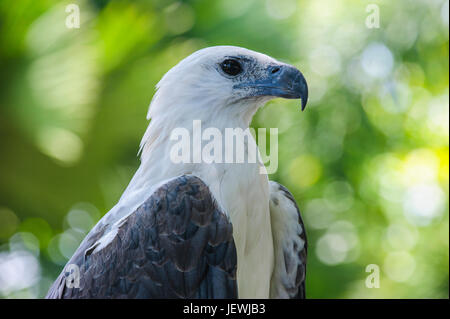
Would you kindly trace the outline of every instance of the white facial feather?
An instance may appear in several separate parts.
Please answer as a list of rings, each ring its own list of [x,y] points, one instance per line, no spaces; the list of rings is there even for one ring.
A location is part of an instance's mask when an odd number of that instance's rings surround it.
[[[165,74],[156,86],[157,90],[151,102],[147,116],[151,121],[140,145],[140,151],[145,162],[147,145],[152,142],[162,130],[171,130],[175,127],[182,127],[189,126],[193,120],[200,120],[204,123],[214,125],[220,128],[226,124],[230,127],[239,127],[243,124],[248,126],[256,110],[273,97],[263,97],[242,100],[242,92],[233,88],[234,82],[219,71],[218,64],[227,57],[238,56],[252,57],[263,68],[270,63],[280,63],[269,56],[243,48],[230,46],[216,46],[199,50],[182,60]]]

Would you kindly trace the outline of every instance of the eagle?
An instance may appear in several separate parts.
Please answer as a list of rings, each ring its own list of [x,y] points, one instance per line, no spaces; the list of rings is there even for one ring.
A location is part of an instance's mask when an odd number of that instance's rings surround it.
[[[296,68],[264,54],[234,46],[215,46],[199,50],[185,58],[165,74],[156,86],[147,117],[151,120],[140,145],[141,164],[118,202],[89,232],[48,291],[46,298],[281,298],[305,298],[305,287],[307,248],[306,233],[297,203],[287,188],[274,181],[269,181],[267,171],[259,156],[257,161],[240,163],[191,161],[175,163],[171,155],[173,144],[172,131],[181,127],[192,133],[194,120],[200,120],[204,127],[213,127],[222,132],[227,128],[248,129],[253,116],[260,107],[273,98],[301,99],[302,111],[307,104],[308,88],[303,74]],[[244,142],[246,152],[255,139],[247,136]],[[75,266],[77,278],[71,276]]]

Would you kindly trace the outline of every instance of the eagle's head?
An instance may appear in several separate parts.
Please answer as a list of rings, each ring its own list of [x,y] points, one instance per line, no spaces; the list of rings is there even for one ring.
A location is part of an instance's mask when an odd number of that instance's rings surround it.
[[[207,117],[240,118],[246,122],[250,121],[257,108],[272,98],[279,97],[291,99],[301,99],[302,111],[306,106],[308,95],[307,83],[301,72],[293,66],[280,62],[266,55],[243,48],[230,46],[216,46],[202,49],[185,58],[165,74],[157,86],[157,91],[152,101],[148,117],[154,119],[164,113],[166,117],[179,118],[191,121],[195,119],[207,120]]]

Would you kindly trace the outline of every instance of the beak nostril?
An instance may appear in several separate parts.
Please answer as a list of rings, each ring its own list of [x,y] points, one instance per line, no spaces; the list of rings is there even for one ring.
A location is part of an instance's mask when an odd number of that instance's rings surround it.
[[[271,72],[273,74],[277,73],[280,69],[279,67],[274,67]]]

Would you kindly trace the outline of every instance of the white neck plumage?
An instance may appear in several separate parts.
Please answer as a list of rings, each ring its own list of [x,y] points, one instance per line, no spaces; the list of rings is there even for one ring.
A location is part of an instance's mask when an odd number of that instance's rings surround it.
[[[130,214],[152,194],[159,186],[180,175],[191,174],[199,177],[205,182],[224,213],[229,217],[233,225],[233,235],[236,246],[239,266],[237,273],[239,294],[241,298],[265,298],[269,297],[270,279],[273,268],[273,246],[269,207],[269,189],[267,175],[259,173],[265,166],[259,162],[238,164],[228,163],[173,163],[169,155],[174,142],[170,140],[172,130],[185,127],[191,134],[193,130],[193,119],[201,119],[202,128],[214,127],[222,132],[227,128],[248,128],[251,118],[261,104],[249,101],[221,106],[222,112],[204,111],[205,104],[196,108],[185,104],[179,108],[179,112],[160,112],[165,105],[155,105],[154,100],[150,113],[152,120],[144,135],[141,145],[141,164],[116,206],[104,217],[99,225],[107,224],[111,230],[100,241],[99,249],[106,246],[115,233],[122,220]],[[261,254],[266,256],[265,262],[261,264]],[[256,269],[247,267],[247,265],[257,265]],[[256,144],[250,135],[251,142]]]

